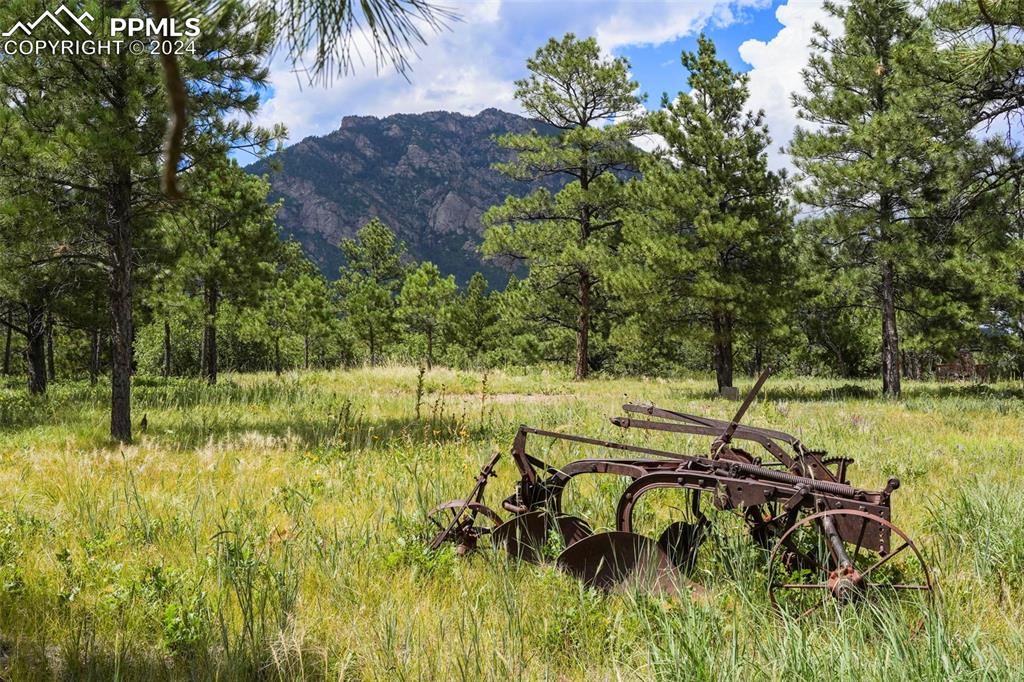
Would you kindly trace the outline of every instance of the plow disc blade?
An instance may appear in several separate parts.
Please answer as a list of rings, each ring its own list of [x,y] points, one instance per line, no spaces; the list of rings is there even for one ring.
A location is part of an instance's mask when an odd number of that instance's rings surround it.
[[[663,549],[673,564],[683,571],[689,573],[693,569],[696,559],[698,549],[705,535],[704,526],[698,523],[676,522],[666,528],[658,540],[658,546]]]
[[[589,586],[607,590],[618,587],[640,589],[660,594],[671,595],[677,592],[678,575],[671,561],[654,540],[636,534],[617,531],[592,535],[568,547],[558,558],[558,565],[568,573],[575,576]]]
[[[576,517],[567,515],[554,518],[546,511],[536,511],[518,515],[496,527],[492,532],[492,543],[503,548],[510,554],[527,562],[540,563],[543,559],[543,551],[553,530],[557,530],[566,546],[570,546],[591,535],[592,532],[586,522]]]

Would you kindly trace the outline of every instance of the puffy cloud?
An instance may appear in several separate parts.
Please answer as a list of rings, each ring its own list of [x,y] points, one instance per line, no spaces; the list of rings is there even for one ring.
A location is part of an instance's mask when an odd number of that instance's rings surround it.
[[[372,61],[349,76],[335,79],[327,88],[309,84],[281,54],[271,66],[272,89],[256,119],[261,124],[285,123],[292,143],[312,134],[325,134],[336,129],[345,115],[379,115],[444,110],[473,114],[490,106],[520,112],[513,96],[514,80],[522,76],[525,59],[548,38],[572,31],[579,35],[596,35],[605,51],[633,45],[658,45],[696,32],[710,24],[721,26],[734,22],[746,9],[763,6],[771,0],[593,0],[573,2],[516,2],[508,0],[461,0],[449,3],[462,20],[452,24],[448,32],[427,35],[427,45],[421,47],[408,79],[391,71],[375,72]]]
[[[495,52],[493,36],[501,31],[497,23],[501,7],[500,0],[469,4],[459,12],[461,20],[453,25],[451,30],[438,34],[427,33],[427,45],[419,47],[410,72],[405,76],[390,69],[376,71],[371,57],[357,67],[353,74],[334,78],[328,86],[311,85],[303,72],[296,71],[285,55],[279,55],[271,66],[272,91],[259,111],[257,122],[266,125],[280,122],[286,124],[292,143],[313,134],[325,134],[336,129],[345,115],[388,115],[394,113],[416,113],[441,109],[471,114],[490,106],[516,111],[509,70],[502,66],[503,58]],[[372,51],[364,45],[357,53],[372,56]]]
[[[792,104],[792,94],[805,92],[801,72],[811,55],[809,46],[815,23],[820,23],[834,33],[841,32],[841,23],[826,13],[819,0],[790,0],[776,9],[776,17],[783,27],[776,36],[767,42],[753,39],[745,41],[739,48],[740,57],[752,67],[750,71],[750,104],[753,109],[764,109],[767,123],[774,139],[769,157],[772,167],[781,168],[789,166],[789,159],[778,150],[788,143],[798,122],[796,109]]]
[[[597,24],[594,33],[601,46],[608,51],[625,46],[654,46],[696,33],[710,23],[719,26],[727,26],[736,20],[735,10],[768,6],[771,0],[735,0],[729,3],[718,0],[690,0],[683,2],[676,0],[654,0],[645,2],[625,2],[615,3],[615,9]]]

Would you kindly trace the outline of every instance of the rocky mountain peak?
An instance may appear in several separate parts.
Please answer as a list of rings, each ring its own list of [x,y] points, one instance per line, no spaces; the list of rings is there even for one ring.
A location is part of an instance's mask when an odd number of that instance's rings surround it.
[[[338,129],[326,135],[307,138],[277,154],[281,170],[271,171],[270,158],[249,166],[251,172],[270,175],[274,199],[285,200],[278,221],[283,236],[294,236],[329,277],[336,277],[341,258],[337,245],[375,216],[386,222],[408,245],[412,258],[433,260],[442,270],[465,282],[474,271],[482,270],[495,285],[503,285],[509,274],[483,259],[477,250],[484,230],[480,220],[482,213],[511,194],[523,195],[532,189],[532,185],[510,179],[493,170],[492,164],[509,159],[508,152],[498,147],[493,138],[506,132],[525,132],[531,129],[545,130],[540,123],[490,107],[473,116],[444,111],[385,116],[344,116]]]

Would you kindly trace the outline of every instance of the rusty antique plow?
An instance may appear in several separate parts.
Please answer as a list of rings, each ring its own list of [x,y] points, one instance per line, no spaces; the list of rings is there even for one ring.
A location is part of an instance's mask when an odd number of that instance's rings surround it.
[[[734,513],[742,519],[752,541],[764,549],[768,562],[768,586],[771,602],[779,611],[800,619],[828,605],[840,606],[869,599],[930,598],[933,589],[929,570],[916,544],[891,522],[891,495],[900,485],[895,477],[879,492],[855,487],[845,479],[851,459],[808,449],[796,438],[782,431],[741,425],[741,420],[769,375],[768,370],[761,375],[730,422],[650,406],[624,405],[625,416],[611,418],[616,427],[711,438],[708,455],[693,455],[521,426],[512,442],[511,457],[521,475],[513,493],[500,502],[500,512],[486,505],[483,496],[502,454],[497,452],[482,468],[468,496],[438,505],[428,515],[437,530],[430,543],[432,550],[452,542],[460,555],[475,549],[486,535],[491,545],[527,562],[552,561],[587,584],[602,589],[636,587],[668,595],[693,586],[688,577],[713,526],[705,509]],[[563,492],[578,477],[596,475],[624,476],[630,481],[617,501],[614,530],[595,533],[586,520],[562,511]],[[646,494],[665,487],[685,490],[689,501],[686,513],[666,526],[656,539],[635,532],[634,511]],[[612,450],[622,456],[582,458],[556,468],[532,455],[527,440],[538,437],[570,442],[582,448]],[[751,443],[762,451],[756,457],[737,443]]]

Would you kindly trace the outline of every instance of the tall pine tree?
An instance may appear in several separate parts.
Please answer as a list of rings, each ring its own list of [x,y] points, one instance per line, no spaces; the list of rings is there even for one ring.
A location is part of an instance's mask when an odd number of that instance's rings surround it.
[[[834,36],[818,25],[812,45],[814,51],[803,76],[808,94],[793,97],[802,119],[812,125],[797,129],[789,150],[803,175],[796,194],[798,200],[825,213],[815,226],[821,258],[817,266],[842,274],[830,296],[845,306],[862,306],[877,310],[880,327],[881,371],[884,394],[897,397],[901,390],[899,313],[915,308],[915,294],[939,292],[944,286],[935,279],[951,273],[943,268],[949,260],[955,232],[951,223],[940,218],[943,200],[955,189],[965,151],[972,149],[969,116],[927,76],[937,52],[928,20],[902,0],[857,0],[846,7],[827,2],[826,10],[843,21],[843,36]]]
[[[627,59],[604,59],[594,38],[580,40],[568,33],[562,40],[552,39],[526,62],[531,76],[516,82],[516,96],[527,113],[552,127],[554,134],[509,134],[499,138],[500,145],[517,153],[514,160],[498,168],[515,179],[532,180],[561,175],[571,181],[555,195],[542,188],[525,197],[511,197],[485,214],[484,220],[488,227],[483,247],[485,254],[507,256],[526,262],[530,269],[522,289],[532,294],[522,313],[547,325],[571,330],[575,336],[575,378],[584,380],[590,371],[590,339],[595,317],[607,308],[606,281],[621,228],[621,210],[626,200],[622,172],[638,165],[639,151],[630,141],[643,130],[643,119],[631,116],[642,102],[636,93],[638,85],[629,78]]]
[[[475,272],[469,281],[463,294],[459,296],[451,311],[452,335],[453,341],[464,350],[470,360],[479,362],[487,352],[494,348],[500,337],[497,327],[499,323],[499,315],[494,293],[489,291],[487,279],[479,272]]]
[[[663,109],[652,117],[652,130],[664,137],[668,151],[660,158],[651,158],[644,168],[644,179],[637,184],[637,206],[624,233],[624,266],[616,279],[625,306],[650,334],[664,341],[680,334],[689,335],[695,322],[702,325],[710,342],[718,389],[733,385],[735,342],[741,329],[750,337],[753,357],[766,345],[768,333],[780,318],[791,272],[792,222],[787,207],[782,176],[768,170],[766,151],[770,141],[762,112],[747,112],[747,76],[733,71],[725,61],[718,58],[712,41],[701,35],[696,53],[684,52],[681,57],[691,91],[663,101]]]
[[[170,217],[169,237],[180,245],[176,267],[189,289],[203,300],[202,374],[209,384],[215,384],[218,376],[218,320],[221,303],[228,300],[240,306],[254,307],[271,283],[279,243],[274,217],[280,205],[267,203],[270,186],[267,180],[247,173],[233,161],[225,159],[216,164],[187,174],[185,181],[187,199],[179,211]]]
[[[0,140],[0,175],[36,184],[39,196],[51,190],[73,194],[91,211],[90,219],[81,223],[79,234],[52,257],[75,261],[87,260],[106,274],[111,344],[111,437],[121,441],[131,441],[131,385],[137,274],[145,255],[158,240],[159,215],[166,209],[159,186],[167,103],[161,91],[160,63],[149,54],[134,55],[125,50],[112,54],[7,55],[0,62],[0,125],[9,133]],[[180,56],[181,86],[190,103],[190,120],[181,126],[178,145],[183,164],[192,167],[222,156],[228,147],[249,144],[264,147],[273,136],[242,120],[256,110],[267,73],[264,61],[271,47],[272,27],[254,20],[251,10],[240,3],[225,3],[194,43],[195,53]],[[103,2],[92,0],[81,5],[97,18],[96,26],[107,27],[111,16],[152,19],[150,4],[123,1]],[[6,25],[36,12],[38,3],[16,1],[0,7],[0,20]],[[48,22],[40,26],[34,38],[64,39],[64,35]],[[96,38],[111,38],[97,31]]]
[[[406,267],[403,263],[407,248],[404,242],[399,241],[393,231],[379,219],[374,218],[357,232],[356,238],[343,240],[340,245],[345,261],[337,284],[342,310],[356,334],[367,346],[371,365],[375,365],[396,335],[396,299],[405,275]]]
[[[409,272],[403,284],[397,300],[398,305],[397,314],[398,318],[404,325],[407,333],[415,346],[424,347],[424,355],[427,369],[432,369],[436,344],[449,322],[451,305],[455,297],[456,285],[453,275],[442,276],[437,266],[431,262],[424,262]]]

